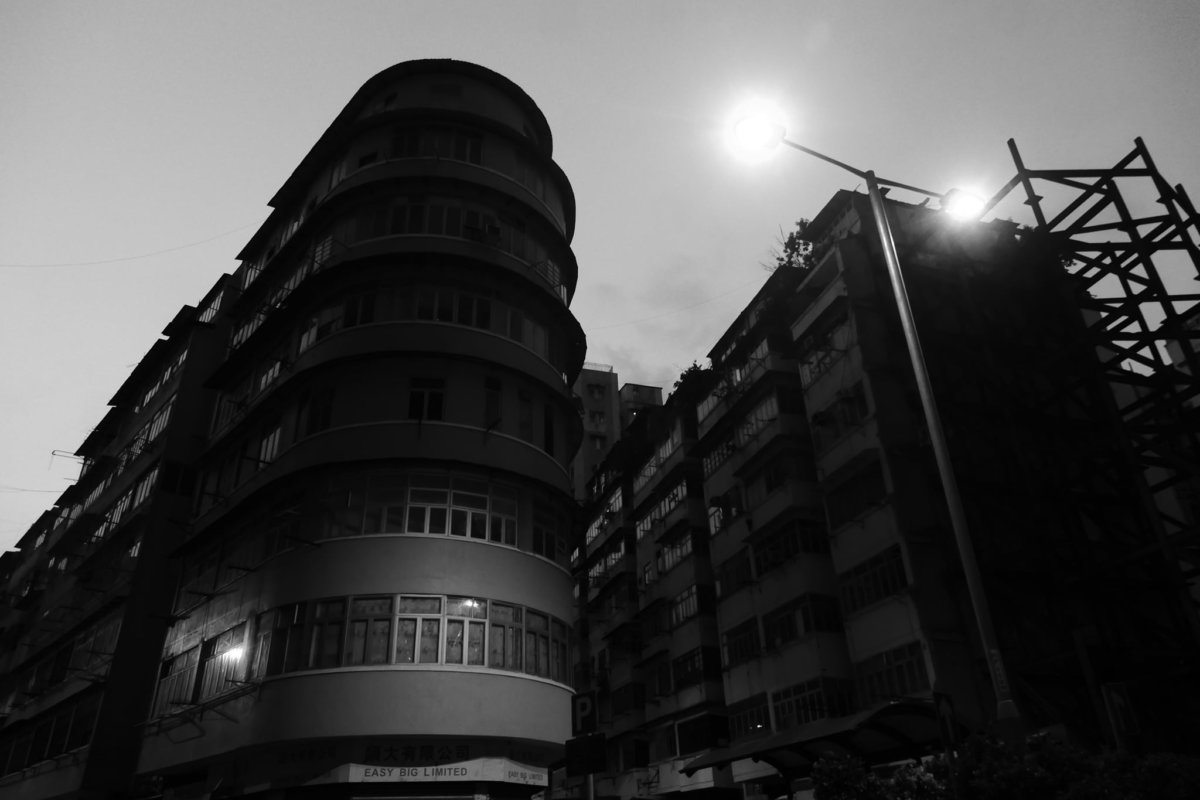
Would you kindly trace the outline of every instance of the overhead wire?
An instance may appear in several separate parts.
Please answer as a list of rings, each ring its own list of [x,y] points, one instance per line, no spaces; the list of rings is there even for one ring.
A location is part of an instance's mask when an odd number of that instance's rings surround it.
[[[256,227],[260,223],[251,223],[234,228],[204,239],[143,254],[91,261],[48,263],[0,263],[0,268],[17,269],[56,268],[106,265],[144,259],[203,245],[252,227]]]

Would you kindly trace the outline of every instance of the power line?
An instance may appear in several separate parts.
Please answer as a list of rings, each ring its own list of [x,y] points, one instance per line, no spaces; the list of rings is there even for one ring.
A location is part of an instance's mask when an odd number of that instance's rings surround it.
[[[49,268],[91,266],[111,264],[143,259],[190,248],[205,244],[251,227],[256,227],[259,223],[251,223],[224,232],[205,239],[143,254],[102,260],[75,262],[49,263],[0,263],[0,268],[11,268],[15,269],[28,268]]]

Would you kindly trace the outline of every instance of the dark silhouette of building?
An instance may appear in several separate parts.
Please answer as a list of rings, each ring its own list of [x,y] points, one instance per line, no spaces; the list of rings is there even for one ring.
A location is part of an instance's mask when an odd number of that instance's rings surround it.
[[[776,797],[802,788],[812,762],[823,755],[855,754],[875,764],[931,752],[967,733],[994,728],[996,703],[866,196],[840,191],[802,233],[811,246],[796,268],[780,267],[716,343],[708,367],[686,371],[662,411],[627,430],[593,480],[586,539],[575,560],[581,602],[578,688],[595,696],[599,730],[608,736],[607,771],[594,780],[600,797],[662,795]],[[1143,401],[1167,406],[1162,387],[1177,383],[1177,399],[1195,395],[1196,385],[1162,357],[1150,371],[1106,363],[1113,351],[1100,337],[1114,324],[1088,302],[1093,290],[1071,267],[1089,260],[1073,239],[1000,221],[953,226],[932,209],[888,201],[900,253],[1007,669],[1026,731],[1053,727],[1099,746],[1188,751],[1197,745],[1198,622],[1181,571],[1194,530],[1163,540],[1155,529],[1173,512],[1149,489],[1196,470],[1195,461],[1166,461],[1194,445],[1170,424],[1149,459],[1133,458],[1129,384],[1141,384]]]
[[[142,741],[142,729],[153,695],[175,590],[176,568],[170,553],[184,540],[195,482],[192,465],[202,450],[214,394],[203,387],[204,379],[224,354],[223,328],[214,323],[228,281],[223,276],[197,307],[182,308],[109,402],[110,410],[76,451],[82,463],[78,479],[3,558],[4,605],[0,607],[0,794],[3,798],[112,797],[127,795]]]

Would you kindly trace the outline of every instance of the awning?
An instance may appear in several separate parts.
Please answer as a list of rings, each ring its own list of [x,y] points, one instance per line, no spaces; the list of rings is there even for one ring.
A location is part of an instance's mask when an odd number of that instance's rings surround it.
[[[714,750],[688,763],[679,771],[689,776],[706,767],[721,767],[745,758],[768,763],[782,773],[809,773],[813,762],[823,757],[847,756],[861,758],[868,766],[923,755],[940,742],[939,722],[932,699],[904,697],[849,716],[818,721],[794,729]]]

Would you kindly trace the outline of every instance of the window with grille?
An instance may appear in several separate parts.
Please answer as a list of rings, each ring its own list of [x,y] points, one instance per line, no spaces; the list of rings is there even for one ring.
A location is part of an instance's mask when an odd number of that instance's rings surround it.
[[[886,598],[904,591],[908,585],[908,581],[900,545],[895,545],[857,565],[839,576],[839,581],[842,604],[845,613],[851,613]]]
[[[744,622],[725,631],[722,635],[722,643],[724,663],[727,668],[755,659],[762,653],[758,619],[752,617]]]
[[[729,732],[731,739],[735,741],[765,734],[771,732],[770,712],[767,695],[763,693],[729,706]]]
[[[355,598],[350,602],[345,655],[345,663],[349,665],[380,664],[388,663],[392,628],[394,598],[390,596]]]
[[[750,552],[748,548],[742,547],[735,555],[723,562],[717,567],[716,590],[720,598],[728,597],[741,588],[750,585],[755,581],[751,568]]]
[[[244,656],[246,625],[242,623],[203,643],[200,655],[200,673],[198,699],[202,701],[214,698],[232,689],[244,677],[246,660]]]
[[[912,642],[879,654],[855,665],[856,685],[859,706],[864,708],[883,701],[923,692],[931,688],[921,642]]]
[[[800,726],[822,719],[843,716],[853,712],[853,682],[849,680],[823,677],[803,682],[772,693],[772,700],[776,729],[783,730]]]

